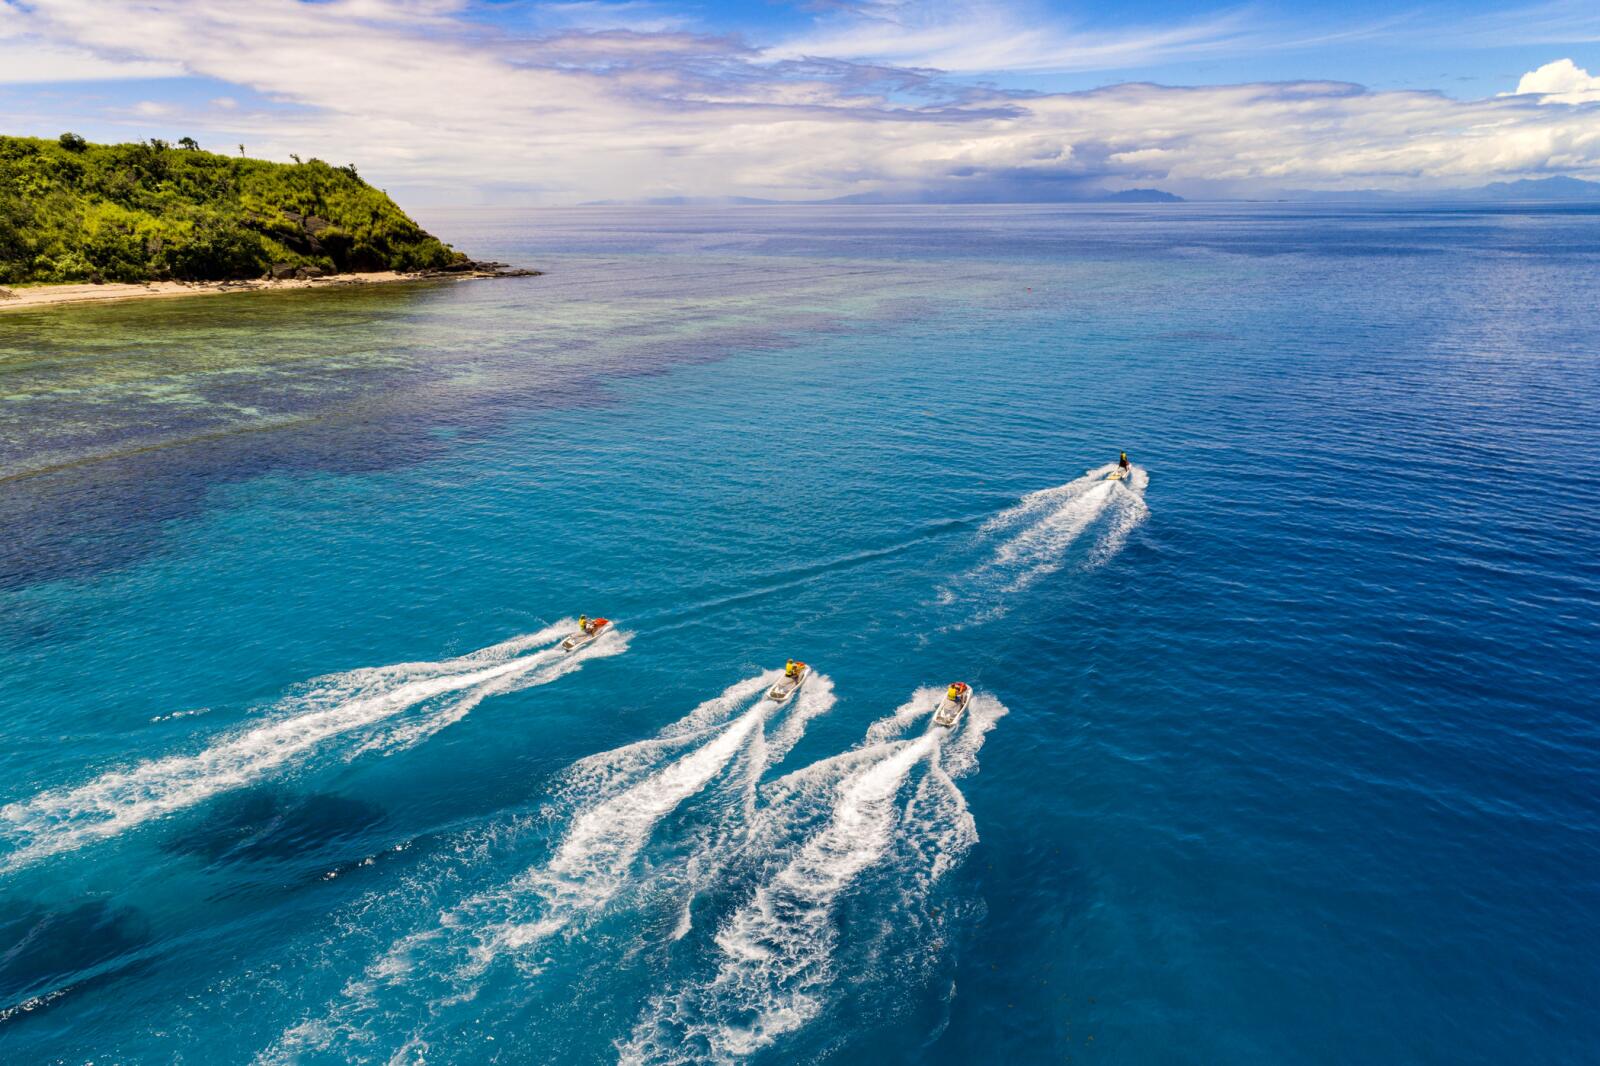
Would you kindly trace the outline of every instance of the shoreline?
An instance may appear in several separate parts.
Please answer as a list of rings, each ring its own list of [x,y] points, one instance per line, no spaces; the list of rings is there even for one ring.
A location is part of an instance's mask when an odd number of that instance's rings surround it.
[[[312,278],[266,278],[202,282],[162,281],[123,283],[53,283],[12,288],[0,287],[0,312],[51,307],[69,304],[211,295],[246,292],[276,292],[339,287],[538,275],[539,271],[508,271],[486,263],[485,267],[459,271],[381,272],[338,274]]]

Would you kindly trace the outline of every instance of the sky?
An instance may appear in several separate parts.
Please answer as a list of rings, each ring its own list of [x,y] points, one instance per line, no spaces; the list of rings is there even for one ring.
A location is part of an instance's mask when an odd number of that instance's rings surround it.
[[[191,136],[209,149],[287,160],[291,153],[356,165],[365,178],[414,204],[557,205],[607,199],[744,196],[805,201],[842,196],[983,201],[1068,199],[1149,186],[1196,198],[1273,196],[1300,189],[1429,191],[1559,174],[1600,180],[1600,0],[1418,2],[1382,0],[1216,3],[1169,0],[749,0],[35,0],[0,0],[0,132],[52,137],[67,129],[104,142]]]

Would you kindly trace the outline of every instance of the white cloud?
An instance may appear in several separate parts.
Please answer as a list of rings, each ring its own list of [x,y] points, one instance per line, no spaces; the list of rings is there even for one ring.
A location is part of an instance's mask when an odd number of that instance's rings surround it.
[[[497,33],[445,0],[257,0],[246,6],[187,0],[30,0],[28,29],[65,45],[127,60],[161,57],[276,102],[272,109],[223,111],[211,106],[162,118],[160,134],[248,144],[252,152],[285,159],[290,152],[352,162],[379,184],[525,191],[518,197],[553,202],[679,193],[814,198],[867,191],[961,190],[982,196],[1021,196],[1070,185],[1158,184],[1179,192],[1253,192],[1290,187],[1436,187],[1555,172],[1600,176],[1600,103],[1544,108],[1534,96],[1461,101],[1426,92],[1374,92],[1346,84],[1314,83],[1172,87],[1131,84],[1078,93],[1016,94],[957,85],[931,73],[842,59],[778,60],[733,41],[676,32],[572,32],[529,38]]]
[[[1591,76],[1586,69],[1580,68],[1568,57],[1544,65],[1522,76],[1516,90],[1516,95],[1537,94],[1543,96],[1542,102],[1574,104],[1600,101],[1600,76]]]
[[[1529,6],[1501,8],[1476,15],[1463,16],[1458,13],[1436,8],[1431,18],[1409,18],[1416,30],[1412,39],[1426,41],[1436,46],[1442,43],[1494,48],[1555,43],[1573,46],[1580,43],[1600,41],[1600,7],[1591,0],[1546,0]]]
[[[181,77],[185,72],[179,65],[157,60],[128,60],[104,57],[84,49],[50,43],[26,36],[7,37],[0,30],[0,84],[40,84],[88,81]]]
[[[536,19],[541,25],[582,30],[626,30],[638,33],[656,33],[682,30],[690,24],[688,19],[647,0],[568,0],[539,4],[533,10]]]
[[[1128,70],[1157,64],[1321,49],[1334,44],[1362,43],[1439,47],[1452,42],[1482,47],[1534,42],[1600,40],[1600,7],[1591,0],[1557,0],[1465,18],[1434,6],[1401,9],[1356,23],[1302,9],[1291,19],[1269,17],[1259,5],[1239,4],[1184,21],[1096,30],[1046,7],[1041,0],[863,0],[828,6],[810,29],[769,49],[773,57],[827,56],[934,69],[961,74],[1057,73]]]
[[[1165,59],[1194,58],[1245,49],[1262,37],[1240,12],[1229,12],[1174,26],[1133,28],[1110,33],[1087,31],[1047,14],[992,0],[941,0],[931,3],[908,0],[881,0],[875,3],[844,7],[822,18],[814,30],[769,49],[768,55],[778,58],[818,56],[861,60],[954,72],[1061,72],[1126,68]]]

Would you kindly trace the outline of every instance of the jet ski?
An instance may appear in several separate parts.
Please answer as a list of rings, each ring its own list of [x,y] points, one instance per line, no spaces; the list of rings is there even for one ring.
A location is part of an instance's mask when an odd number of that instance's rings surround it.
[[[934,725],[948,728],[954,726],[966,709],[972,694],[970,686],[963,682],[955,682],[949,687],[957,694],[952,698],[948,692],[934,713]]]
[[[812,669],[806,664],[799,661],[797,673],[793,677],[785,676],[767,690],[766,698],[776,703],[781,704],[785,703],[796,693],[809,677]]]
[[[607,618],[596,618],[589,621],[586,626],[582,627],[564,640],[561,645],[561,650],[570,652],[593,642],[601,633],[608,629],[611,624]]]

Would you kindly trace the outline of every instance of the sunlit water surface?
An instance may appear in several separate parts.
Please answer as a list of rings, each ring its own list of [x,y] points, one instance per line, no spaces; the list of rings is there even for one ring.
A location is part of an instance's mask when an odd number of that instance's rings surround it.
[[[0,316],[0,1055],[10,1062],[628,1062],[1575,1063],[1594,1060],[1600,964],[1600,744],[1597,722],[1600,213],[1590,209],[1183,207],[439,212],[428,225],[471,252],[547,269],[544,278],[75,308]],[[978,693],[955,730],[929,728],[941,685],[961,678]],[[579,611],[613,618],[614,630],[569,656],[557,647]],[[815,671],[787,704],[761,698],[788,655]],[[1136,462],[1129,481],[1101,481],[1121,448]]]

